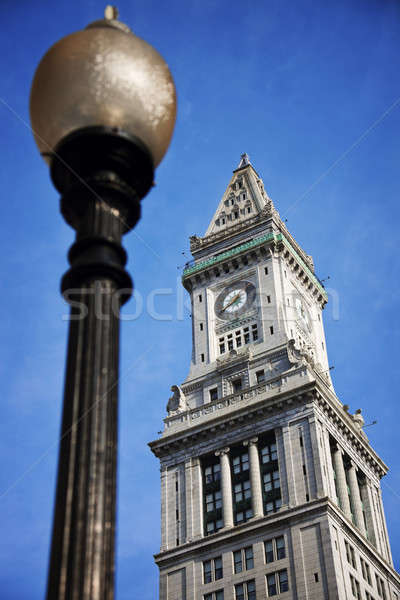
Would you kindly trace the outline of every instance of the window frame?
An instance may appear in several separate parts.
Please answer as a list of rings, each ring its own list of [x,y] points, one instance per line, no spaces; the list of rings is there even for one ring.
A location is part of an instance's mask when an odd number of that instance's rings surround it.
[[[265,563],[268,564],[282,560],[283,560],[287,557],[286,550],[286,542],[285,535],[281,535],[272,538],[268,538],[268,539],[264,541],[264,555]],[[283,556],[279,556],[279,552],[282,548],[278,546],[278,541],[283,540],[283,552]],[[267,544],[271,544],[271,550],[267,550]],[[272,558],[270,561],[269,557],[272,553]]]
[[[265,574],[266,582],[267,598],[279,595],[286,592],[290,590],[289,581],[289,577],[288,568],[277,571]],[[284,577],[284,579],[281,578]]]
[[[235,600],[256,600],[256,591],[255,578],[247,581],[235,584],[234,586],[235,594]],[[238,588],[242,588],[242,593],[238,596]],[[248,590],[251,585],[253,589]]]

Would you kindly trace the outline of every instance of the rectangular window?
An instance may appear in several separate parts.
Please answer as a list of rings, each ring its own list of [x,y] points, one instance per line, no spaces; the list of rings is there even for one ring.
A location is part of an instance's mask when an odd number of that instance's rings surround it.
[[[238,337],[236,337],[236,346],[237,348],[241,347],[242,343],[242,340],[240,336]]]
[[[249,456],[247,452],[246,452],[238,456],[235,456],[232,461],[233,469],[234,474],[237,474],[249,470]]]
[[[252,509],[248,509],[236,512],[235,520],[237,525],[238,525],[247,521],[253,516]]]
[[[384,582],[382,578],[380,578],[377,574],[375,575],[376,581],[376,585],[379,597],[383,599],[384,600],[386,600],[387,596],[386,595],[386,590]]]
[[[265,557],[266,563],[269,563],[274,562],[275,558],[274,545],[274,540],[270,540],[266,541],[264,545],[265,549]]]
[[[274,573],[267,575],[267,582],[268,596],[274,596],[278,594],[277,588],[276,575],[277,574]]]
[[[242,553],[241,549],[233,553],[234,563],[234,573],[238,573],[242,572],[243,568]]]
[[[204,535],[211,535],[222,529],[223,525],[222,508],[221,473],[220,461],[213,454],[202,460],[203,478],[203,491],[204,489],[203,501]]]
[[[209,389],[210,400],[211,402],[217,400],[218,398],[218,388],[214,388],[210,390]]]
[[[271,299],[270,295],[267,295],[267,303],[271,303]]]
[[[269,492],[275,489],[280,489],[280,481],[279,472],[280,471],[276,470],[274,471],[268,472],[263,475],[263,480],[264,490],[265,492]]]
[[[282,593],[288,591],[289,587],[288,586],[288,576],[287,571],[286,569],[279,572],[278,573],[279,589],[279,593]]]
[[[251,493],[250,482],[251,481],[248,480],[234,484],[234,503],[238,503],[251,498]]]
[[[281,507],[282,503],[280,498],[278,498],[274,500],[269,500],[265,502],[264,509],[265,514],[268,515],[273,513],[277,511]]]
[[[362,573],[364,580],[368,582],[370,586],[371,585],[372,585],[370,572],[370,568],[368,563],[362,558],[360,558],[361,567]]]
[[[234,340],[230,339],[228,341],[228,351],[234,350],[233,349],[233,341]]]
[[[223,523],[222,519],[216,519],[218,520],[207,521],[206,528],[206,534],[209,535],[218,531],[219,530],[223,527]]]
[[[253,325],[252,328],[253,341],[256,341],[258,338],[258,329],[257,325]]]
[[[208,593],[203,596],[203,600],[224,600],[224,591],[222,590],[220,590],[213,593]]]
[[[239,573],[245,570],[248,570],[254,568],[253,550],[252,546],[239,550],[233,552],[234,568],[234,573]]]
[[[267,275],[268,275],[268,267],[264,267],[264,274]]]
[[[235,600],[245,600],[245,593],[244,584],[237,584],[239,585],[235,585]]]
[[[270,326],[269,330],[270,328],[270,334],[273,335],[274,334],[274,330],[273,326]]]
[[[198,297],[198,300],[200,304],[202,301],[202,296],[201,293]]]
[[[242,388],[242,382],[241,378],[239,379],[233,380],[232,383],[233,392],[235,393],[241,390]]]
[[[355,569],[357,569],[357,567],[354,549],[346,540],[345,543],[346,557],[349,564]]]
[[[220,353],[221,354],[225,353],[225,345],[224,343],[220,343],[219,345]]]
[[[207,466],[204,471],[206,484],[213,483],[219,481],[220,481],[221,476],[220,469],[220,463],[218,462],[210,466]]]
[[[281,536],[275,539],[276,545],[276,549],[277,561],[286,557],[285,546],[285,541],[283,536]]]
[[[357,567],[355,555],[354,548],[352,547],[350,547],[351,561],[351,563],[354,569],[357,569]]]
[[[252,546],[244,549],[245,559],[246,570],[252,569],[254,567],[253,550]]]
[[[222,491],[218,490],[217,491],[206,494],[206,511],[207,513],[216,511],[217,509],[222,508],[222,497],[221,492]]]
[[[270,443],[261,448],[261,462],[264,464],[268,463],[272,461],[277,460],[277,448],[276,443]]]
[[[284,559],[286,556],[285,545],[285,541],[283,536],[279,536],[279,537],[268,540],[264,543],[265,555],[265,559],[266,563],[270,563],[279,560]]]
[[[204,584],[206,584],[212,581],[212,564],[211,560],[207,561],[203,561],[203,580]]]
[[[223,576],[222,557],[218,557],[214,559],[214,576],[215,580],[218,580],[223,578]]]
[[[358,581],[351,575],[350,576],[351,588],[353,596],[359,600],[361,600],[361,594],[360,585]]]
[[[288,578],[288,574],[286,569],[285,569],[278,572],[269,574],[266,577],[268,593],[268,597],[274,596],[285,592],[289,590]]]
[[[256,600],[256,593],[255,582],[256,581],[252,580],[247,582],[235,585],[235,600]]]
[[[248,344],[250,341],[250,336],[249,332],[245,332],[244,335],[244,344]]]
[[[257,384],[259,384],[265,381],[265,374],[264,370],[261,370],[256,372],[256,378]]]
[[[201,362],[204,362],[205,359],[204,354],[201,354]]]
[[[203,323],[200,323],[200,331],[203,331]]]

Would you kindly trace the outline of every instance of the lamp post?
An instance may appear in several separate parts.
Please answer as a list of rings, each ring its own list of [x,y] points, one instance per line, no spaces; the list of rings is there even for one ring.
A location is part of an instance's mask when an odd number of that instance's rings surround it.
[[[107,7],[104,19],[92,23],[85,29],[61,39],[45,54],[34,76],[31,93],[31,121],[35,139],[41,153],[49,164],[52,181],[61,195],[61,214],[76,231],[76,239],[68,254],[70,267],[62,280],[62,293],[71,306],[59,462],[47,594],[47,600],[111,600],[114,596],[114,557],[116,490],[119,343],[119,308],[131,295],[132,281],[124,267],[128,258],[121,244],[122,236],[135,226],[140,217],[140,202],[152,186],[154,170],[167,150],[173,131],[176,110],[175,87],[166,63],[152,47],[132,33],[126,25],[118,21],[115,9]]]

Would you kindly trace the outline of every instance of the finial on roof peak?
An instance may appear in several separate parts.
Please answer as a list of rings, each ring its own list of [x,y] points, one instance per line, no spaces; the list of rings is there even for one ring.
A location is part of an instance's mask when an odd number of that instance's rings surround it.
[[[243,153],[242,155],[241,153],[241,159],[239,164],[237,168],[241,168],[251,164],[250,161],[249,157],[247,153]]]

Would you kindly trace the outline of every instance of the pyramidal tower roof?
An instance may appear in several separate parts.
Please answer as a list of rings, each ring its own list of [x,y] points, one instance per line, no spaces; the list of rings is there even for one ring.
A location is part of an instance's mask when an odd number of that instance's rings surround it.
[[[265,191],[263,182],[251,163],[248,154],[244,152],[241,156],[238,167],[233,171],[233,175],[221,199],[214,215],[205,234],[207,236],[228,229],[234,225],[256,216],[263,211],[266,206],[272,208],[272,202]]]

